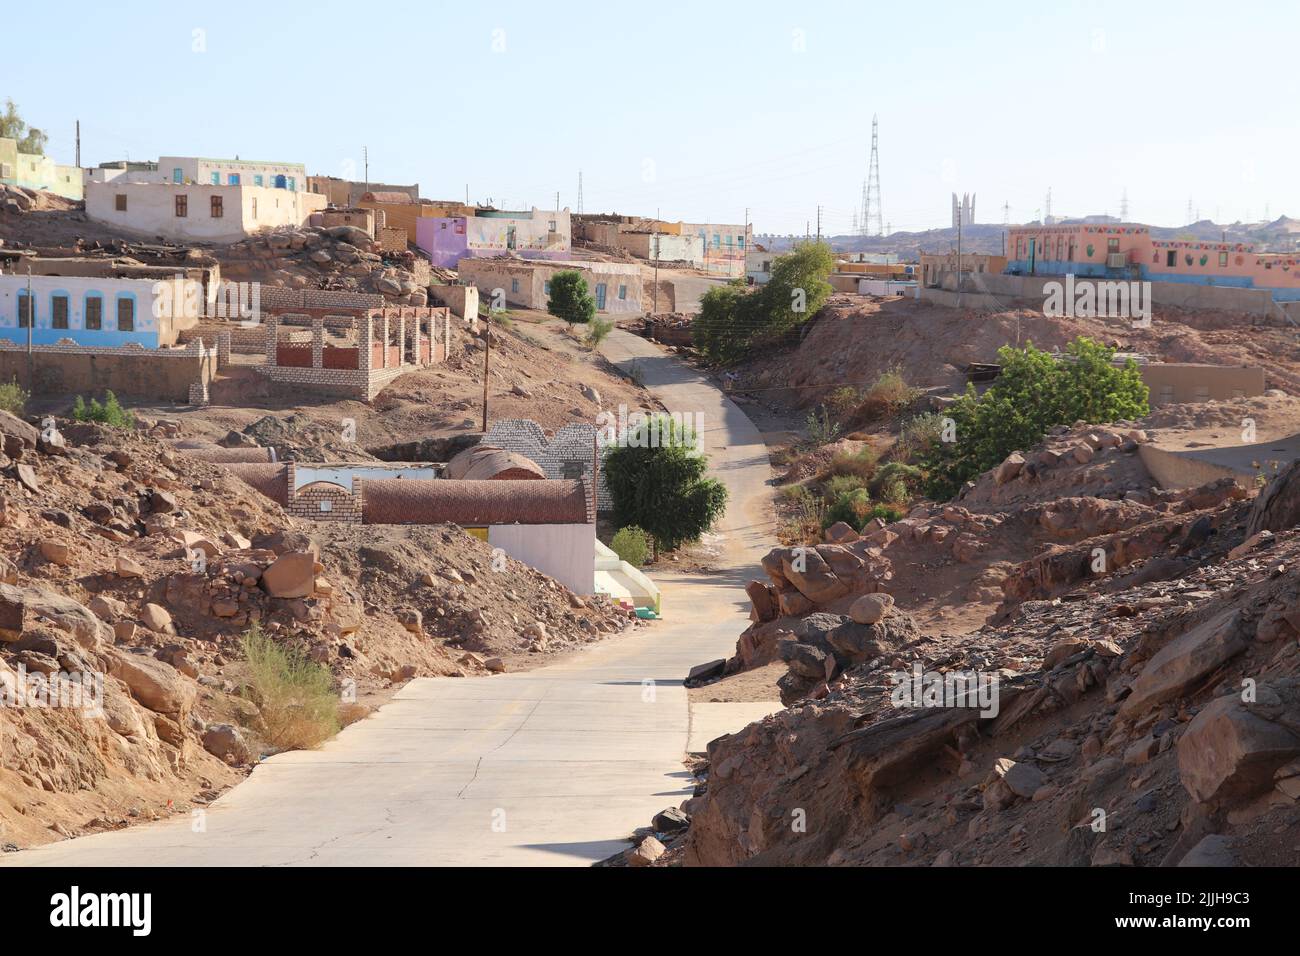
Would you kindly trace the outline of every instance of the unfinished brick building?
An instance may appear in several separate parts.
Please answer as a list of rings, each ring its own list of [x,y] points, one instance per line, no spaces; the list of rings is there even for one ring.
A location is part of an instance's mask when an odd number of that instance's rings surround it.
[[[366,294],[297,290],[264,290],[262,304],[265,363],[257,368],[258,373],[275,382],[303,386],[320,393],[369,401],[400,374],[446,360],[451,332],[450,310],[445,307],[383,307],[381,297]]]

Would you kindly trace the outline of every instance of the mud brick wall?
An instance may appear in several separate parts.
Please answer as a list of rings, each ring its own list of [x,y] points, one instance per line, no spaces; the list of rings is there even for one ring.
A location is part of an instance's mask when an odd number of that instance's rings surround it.
[[[58,393],[98,395],[109,389],[121,397],[190,403],[195,395],[204,395],[217,370],[218,353],[216,348],[199,348],[197,342],[182,350],[53,345],[34,346],[31,353],[31,383],[28,382],[28,353],[25,345],[0,344],[0,381],[18,380],[37,396]]]

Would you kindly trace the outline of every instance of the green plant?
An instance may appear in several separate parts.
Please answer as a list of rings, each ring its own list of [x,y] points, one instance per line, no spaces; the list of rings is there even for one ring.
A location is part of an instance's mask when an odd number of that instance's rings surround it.
[[[829,475],[853,475],[868,482],[875,474],[879,459],[879,454],[872,446],[865,446],[855,451],[840,451],[832,457],[829,467]]]
[[[635,567],[641,567],[645,562],[649,552],[649,540],[645,531],[636,525],[630,525],[619,529],[612,538],[610,548],[618,555],[620,559]]]
[[[841,427],[839,423],[832,420],[826,406],[821,405],[811,411],[806,418],[806,424],[811,441],[817,445],[827,444],[835,439],[839,434]]]
[[[241,642],[249,673],[248,685],[259,706],[258,731],[268,744],[279,750],[314,748],[340,730],[339,699],[333,687],[333,679],[328,669],[309,660],[297,650],[278,645],[255,625],[244,634]]]
[[[868,509],[864,517],[861,530],[870,522],[879,518],[887,524],[903,519],[904,513],[900,509],[882,504],[877,504]]]
[[[598,347],[614,327],[614,322],[593,317],[588,324],[588,329],[586,337],[586,342],[589,347],[594,348]]]
[[[20,387],[15,378],[9,383],[0,385],[0,409],[19,417],[24,414],[26,403],[30,397],[30,393]]]
[[[828,505],[822,518],[823,530],[838,522],[844,522],[855,528],[859,527],[867,520],[866,516],[871,508],[870,496],[864,487],[848,491],[836,498]]]
[[[617,444],[606,447],[603,465],[606,480],[614,505],[614,519],[619,526],[637,525],[652,536],[653,547],[671,550],[686,542],[697,540],[725,511],[728,491],[721,483],[707,476],[707,457],[697,450],[697,437],[691,428],[672,416],[659,415],[639,420]]]
[[[134,416],[130,411],[123,409],[114,393],[109,389],[105,394],[105,401],[102,405],[98,400],[92,397],[88,404],[80,394],[76,397],[69,416],[78,422],[95,422],[119,429],[129,429],[134,427],[135,421]]]
[[[835,266],[835,256],[828,244],[821,242],[801,243],[793,252],[776,258],[768,283],[749,291],[734,283],[710,289],[700,300],[700,309],[692,324],[693,342],[705,358],[714,362],[733,362],[743,357],[753,348],[775,340],[805,322],[819,311],[832,290],[826,278]]]
[[[28,126],[19,113],[13,99],[6,99],[4,111],[0,112],[0,138],[17,140],[16,148],[18,152],[43,155],[48,136],[40,129]]]
[[[910,460],[940,440],[943,427],[943,416],[936,412],[925,412],[909,419],[902,424],[893,452],[895,458],[901,460]]]
[[[967,481],[1000,463],[1011,451],[1028,449],[1041,440],[1050,427],[1082,420],[1092,424],[1147,415],[1149,393],[1136,363],[1130,358],[1121,367],[1113,364],[1114,350],[1084,337],[1069,344],[1062,362],[1028,344],[1024,350],[1006,346],[998,351],[1003,370],[984,394],[978,394],[973,385],[946,409],[953,441],[941,440],[931,445],[920,460],[927,473],[926,492],[938,500],[948,500]]]
[[[550,281],[551,290],[548,298],[547,311],[551,314],[563,319],[570,325],[590,322],[596,315],[596,306],[594,298],[590,295],[587,284],[581,273],[575,270],[566,270],[554,274]]]
[[[920,468],[903,462],[890,461],[879,468],[871,482],[870,490],[878,498],[884,501],[894,503],[906,503],[916,494],[924,479],[924,474]]]
[[[824,484],[824,496],[829,500],[833,501],[859,489],[867,489],[867,482],[863,477],[851,474],[832,475]]]
[[[882,373],[868,389],[859,407],[860,413],[866,417],[872,419],[894,414],[915,400],[918,391],[907,384],[899,368],[895,366]]]
[[[858,390],[851,386],[845,385],[834,389],[826,398],[823,404],[830,414],[838,420],[844,419],[852,413],[861,402],[861,396]]]

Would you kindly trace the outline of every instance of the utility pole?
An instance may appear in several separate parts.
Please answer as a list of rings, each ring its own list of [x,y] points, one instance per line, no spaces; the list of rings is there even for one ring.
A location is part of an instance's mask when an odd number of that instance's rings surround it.
[[[578,175],[577,211],[578,215],[582,215],[584,210],[583,203],[583,175],[582,170],[579,170]]]
[[[76,122],[76,142],[75,163],[77,167],[81,168],[81,155],[80,132],[80,124],[79,119]]]
[[[370,183],[368,173],[368,147],[363,146],[363,158],[365,187],[365,191],[369,192]]]
[[[27,322],[27,340],[26,344],[27,350],[27,391],[34,394],[33,355],[33,334],[32,329],[36,318],[31,283],[31,268],[29,264],[27,272],[27,294],[26,298]]]
[[[556,193],[556,203],[555,208],[557,212],[560,211],[560,193],[558,190]]]
[[[655,263],[654,268],[654,279],[653,306],[654,314],[658,314],[658,275],[660,256],[660,247],[658,231],[658,223],[661,209],[657,208],[655,222],[652,235],[654,246]],[[707,270],[707,259],[706,261],[706,272]]]
[[[483,408],[482,431],[486,434],[488,430],[488,398],[490,363],[490,355],[492,339],[491,322],[492,309],[489,304],[488,314],[485,320],[484,338],[485,342],[484,357]]]
[[[468,184],[465,184],[465,205],[468,206],[469,204],[469,191]]]
[[[817,229],[816,236],[819,243],[821,240],[821,231],[822,207],[819,203],[817,207]]]

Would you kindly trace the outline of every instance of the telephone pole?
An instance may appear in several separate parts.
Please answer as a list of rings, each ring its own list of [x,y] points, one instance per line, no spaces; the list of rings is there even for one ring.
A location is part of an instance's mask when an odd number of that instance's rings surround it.
[[[577,209],[579,215],[583,214],[583,175],[582,170],[579,170],[578,175]]]
[[[957,239],[957,306],[960,310],[962,306],[962,221],[964,217],[958,216]]]
[[[654,266],[654,273],[653,310],[654,314],[658,314],[658,278],[660,255],[660,245],[658,229],[660,210],[661,209],[657,208],[653,234],[655,263]],[[706,250],[707,248],[707,237],[706,239]],[[706,261],[706,272],[707,270],[707,259]]]
[[[368,147],[363,146],[363,163],[364,169],[365,191],[369,192],[370,181],[369,183],[368,168]]]
[[[80,124],[79,119],[76,122],[76,138],[75,163],[77,167],[81,168],[81,154],[80,131]]]
[[[822,207],[819,203],[817,207],[817,224],[816,237],[818,242],[820,242],[822,229],[821,225],[822,215]]]
[[[490,354],[492,341],[491,322],[492,305],[489,305],[488,314],[485,320],[484,337],[485,342],[484,359],[483,406],[482,431],[486,434],[488,430],[489,400],[489,388]]]

